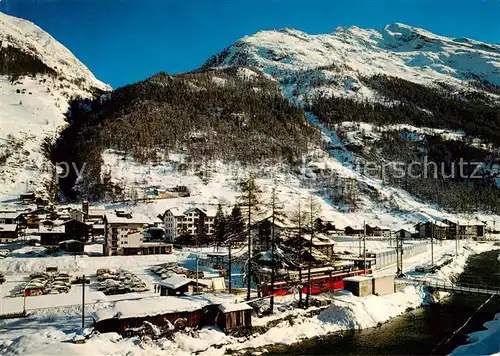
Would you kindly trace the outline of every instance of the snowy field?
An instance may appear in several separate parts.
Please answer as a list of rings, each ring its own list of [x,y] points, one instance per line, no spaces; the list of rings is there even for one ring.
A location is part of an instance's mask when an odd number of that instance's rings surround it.
[[[371,296],[359,299],[347,292],[341,291],[331,294],[332,305],[311,318],[305,315],[306,311],[292,308],[291,304],[298,296],[288,296],[276,299],[276,314],[262,318],[253,318],[253,325],[264,325],[271,320],[292,317],[293,325],[288,321],[282,321],[275,327],[260,335],[256,334],[247,338],[235,338],[226,335],[215,328],[207,328],[197,331],[176,334],[173,340],[142,340],[138,338],[122,339],[119,335],[111,333],[94,336],[86,344],[78,345],[69,342],[81,326],[81,286],[72,286],[71,292],[65,295],[28,297],[26,305],[31,314],[27,318],[0,321],[0,354],[15,354],[32,355],[64,353],[68,354],[153,355],[188,355],[202,351],[211,355],[222,354],[227,351],[259,347],[275,343],[291,344],[305,338],[322,335],[340,330],[371,327],[403,313],[409,308],[415,308],[429,301],[428,297],[419,287],[408,286],[404,291],[383,297]],[[36,258],[7,258],[1,261],[3,266],[8,266],[7,282],[1,286],[2,294],[1,305],[20,312],[23,298],[5,298],[17,277],[26,275],[31,269],[40,270],[46,266],[56,266],[77,272],[91,274],[98,268],[115,268],[124,267],[140,276],[151,286],[158,278],[146,272],[150,265],[178,259],[181,264],[192,265],[192,250],[164,256],[106,257],[83,257],[75,259],[69,256],[38,258],[41,262],[35,262]],[[104,296],[101,292],[86,291],[86,325],[91,326],[91,313],[112,307],[117,300],[151,297],[155,293],[149,292],[112,296]],[[444,279],[461,272],[469,254],[476,252],[481,252],[494,248],[492,243],[470,243],[457,259],[434,277]],[[405,260],[405,271],[411,271],[414,266],[423,263],[431,257],[427,253]],[[454,251],[454,243],[450,242],[435,248],[435,258]],[[391,266],[377,273],[393,274],[396,266]],[[210,248],[195,252],[210,252]],[[414,276],[418,274],[409,272]]]

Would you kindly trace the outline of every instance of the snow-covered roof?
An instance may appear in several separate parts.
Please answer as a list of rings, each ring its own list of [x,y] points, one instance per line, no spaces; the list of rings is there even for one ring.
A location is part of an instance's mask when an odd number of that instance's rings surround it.
[[[346,227],[346,228],[349,227],[353,229],[354,230],[364,230],[364,227],[360,225],[349,225],[347,226]]]
[[[65,240],[58,243],[60,244],[67,243],[65,244],[74,243],[79,243],[84,244],[84,242],[73,239],[68,239],[70,240]]]
[[[102,216],[106,215],[107,211],[103,209],[94,209],[90,208],[88,212],[88,215],[91,216]]]
[[[433,223],[435,224],[433,225],[439,226],[437,227],[441,227],[445,228],[450,226],[449,225],[443,222],[437,221]]]
[[[454,221],[452,221],[458,224],[460,226],[476,226],[480,225],[481,226],[485,225],[483,222],[471,219],[471,220],[462,219],[458,219]]]
[[[0,231],[2,231],[15,232],[17,229],[17,225],[15,224],[0,224]]]
[[[5,213],[0,213],[0,219],[15,219],[20,215],[23,213],[19,212],[3,212]]]
[[[314,236],[312,242],[313,246],[330,246],[335,244],[335,242],[331,240],[324,235],[321,235],[321,238]],[[309,234],[303,234],[302,237],[307,243],[310,243],[311,239],[311,235]]]
[[[253,308],[247,304],[245,303],[224,303],[219,306],[219,309],[224,313],[225,313],[237,311],[252,310]]]
[[[186,276],[180,275],[174,275],[170,277],[161,281],[160,284],[161,285],[171,289],[177,289],[183,286],[192,282],[193,282],[193,280],[185,277]]]
[[[136,213],[125,216],[119,216],[115,213],[107,213],[106,212],[105,217],[108,223],[113,224],[147,224],[152,220],[150,219],[144,215]]]
[[[42,226],[41,225],[39,229],[31,233],[36,234],[42,234],[61,233],[65,233],[65,227],[63,226],[56,226],[48,228],[45,228]]]
[[[342,280],[347,281],[361,282],[364,281],[372,280],[372,278],[367,276],[362,276],[361,275],[357,276],[347,277]]]
[[[235,299],[235,295],[230,295],[200,294],[202,295],[177,297],[173,296],[169,296],[145,298],[134,300],[124,300],[115,302],[113,306],[96,312],[92,316],[97,323],[102,320],[115,318],[120,319],[160,315],[165,314],[181,312],[188,312],[197,310],[209,305],[225,304]]]
[[[179,208],[176,207],[168,209],[165,213],[167,212],[171,212],[172,215],[176,217],[179,217],[184,215],[184,211],[186,211]]]

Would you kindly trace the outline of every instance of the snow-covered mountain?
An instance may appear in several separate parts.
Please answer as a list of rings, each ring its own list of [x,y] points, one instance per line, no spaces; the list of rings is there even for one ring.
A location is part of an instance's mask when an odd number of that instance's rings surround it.
[[[21,49],[25,52],[33,55],[39,58],[44,64],[53,69],[64,79],[68,81],[78,82],[79,89],[88,90],[95,88],[103,90],[111,90],[110,86],[103,83],[95,78],[88,68],[75,57],[69,50],[56,40],[52,36],[30,21],[0,13],[0,39],[3,47],[10,45]]]
[[[466,85],[471,81],[486,81],[495,85],[500,85],[500,45],[488,44],[465,38],[454,39],[436,35],[425,30],[394,22],[380,30],[368,30],[355,27],[346,28],[340,27],[330,34],[321,34],[313,35],[293,29],[263,31],[244,37],[206,62],[205,67],[238,66],[256,67],[273,76],[283,83],[290,82],[291,77],[298,78],[299,83],[295,83],[294,88],[299,90],[299,94],[305,94],[304,86],[320,80],[329,84],[319,89],[339,95],[351,94],[368,98],[373,97],[373,92],[361,83],[360,76],[371,76],[375,74],[384,74],[427,85],[443,82],[454,87]]]
[[[0,201],[14,198],[27,190],[36,190],[41,195],[47,195],[47,188],[52,180],[54,169],[48,160],[42,146],[53,141],[60,130],[65,124],[64,115],[72,98],[79,97],[92,97],[98,90],[105,91],[112,90],[109,86],[101,82],[67,49],[47,33],[31,22],[0,13],[0,31],[2,71],[0,77],[1,100],[0,105]]]
[[[371,205],[374,199],[389,202],[393,211],[423,211],[413,203],[405,204],[416,198],[398,187],[391,187],[383,180],[365,175],[358,167],[368,162],[380,165],[393,161],[395,157],[386,157],[381,145],[401,153],[398,159],[409,153],[405,145],[414,146],[419,153],[410,155],[412,160],[420,154],[433,154],[433,145],[425,145],[426,140],[435,135],[444,141],[449,139],[442,132],[453,132],[463,136],[476,137],[479,143],[483,139],[494,147],[499,147],[498,137],[487,136],[475,128],[487,127],[488,132],[498,131],[498,117],[500,98],[500,45],[483,43],[472,39],[443,37],[422,29],[394,22],[379,30],[339,27],[333,33],[312,35],[293,29],[262,31],[244,37],[208,60],[202,68],[245,67],[256,72],[263,72],[278,83],[284,96],[294,103],[312,112],[305,113],[310,123],[322,131],[324,144],[333,161],[340,163],[336,172],[355,178],[365,200],[364,209],[385,209]],[[443,150],[449,153],[448,159],[457,160],[476,149],[472,146],[463,145],[460,152],[445,141]],[[378,131],[399,130],[399,137],[406,137],[399,146],[388,136],[381,137],[371,129],[373,125],[362,123],[367,117]],[[412,138],[423,126],[429,126],[427,136],[421,141]],[[428,199],[431,194],[413,186],[411,193],[421,194],[420,198]],[[410,130],[393,127],[389,124],[410,124]],[[430,186],[437,182],[416,180],[417,185]],[[465,194],[441,189],[442,194],[449,196]],[[482,158],[491,153],[480,143]],[[352,138],[358,135],[365,138],[353,145]],[[493,183],[492,192],[484,195],[499,194]],[[498,174],[498,166],[493,166],[491,174]],[[491,154],[498,157],[498,149],[492,149]],[[442,203],[449,208],[454,204]]]

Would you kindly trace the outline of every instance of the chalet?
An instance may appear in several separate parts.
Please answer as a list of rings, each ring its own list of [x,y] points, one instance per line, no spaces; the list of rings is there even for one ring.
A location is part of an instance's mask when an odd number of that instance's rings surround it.
[[[228,331],[239,329],[245,329],[251,327],[251,317],[250,310],[244,306],[231,307],[235,297],[230,295],[203,294],[198,296],[188,296],[180,297],[166,296],[129,300],[118,301],[114,303],[113,307],[100,310],[93,314],[94,324],[94,329],[101,333],[115,332],[125,336],[130,336],[146,322],[150,323],[161,329],[168,329],[172,327],[176,330],[181,330],[187,327],[198,328],[209,326],[221,325]],[[230,314],[241,312],[245,314],[243,319],[240,315],[235,314],[234,319]],[[219,321],[220,314],[225,314],[224,319]],[[232,321],[227,321],[227,314]]]
[[[319,234],[314,234],[314,237],[311,242],[311,234],[303,234],[301,238],[305,241],[303,245],[308,247],[311,243],[313,248],[325,256],[329,260],[331,260],[334,254],[333,249],[335,243],[326,236],[326,235],[317,233]]]
[[[38,228],[40,224],[41,221],[48,220],[56,220],[57,218],[57,213],[51,210],[45,209],[46,208],[41,208],[32,211],[26,214],[26,223],[28,228]]]
[[[332,259],[330,258],[319,250],[313,247],[310,252],[309,248],[305,248],[300,251],[298,255],[299,261],[301,263],[307,263],[311,262],[314,267],[323,267],[332,263]]]
[[[43,246],[58,246],[60,242],[61,242],[67,239],[67,237],[63,229],[54,229],[50,230],[40,230],[35,234],[40,237],[40,244]]]
[[[65,221],[62,225],[66,234],[68,238],[77,240],[83,242],[88,242],[90,236],[92,232],[90,226],[78,220],[70,219],[72,220]]]
[[[314,225],[315,231],[328,234],[333,234],[338,232],[337,228],[336,230],[335,222],[326,220],[318,217],[314,222]]]
[[[34,192],[27,192],[20,195],[20,200],[24,203],[31,203],[35,202],[36,197]]]
[[[395,238],[398,239],[408,240],[412,238],[413,234],[409,231],[404,229],[401,229],[397,231],[395,235]]]
[[[7,212],[3,213],[0,213],[0,224],[17,224],[18,220],[22,218],[22,214],[18,212]]]
[[[347,236],[362,236],[364,233],[364,227],[359,225],[353,225],[349,226],[346,226],[344,231]]]
[[[17,240],[18,236],[18,226],[15,224],[0,224],[0,243],[11,243]]]
[[[372,232],[372,236],[385,237],[390,237],[391,233],[391,229],[389,227],[383,226],[373,226],[373,228],[369,231]],[[367,227],[367,235],[369,230],[368,229],[368,224]]]
[[[433,235],[435,239],[447,239],[449,234],[449,230],[450,226],[444,222],[436,221],[432,222],[428,221],[424,223],[419,223],[415,225],[415,229],[417,230],[419,238],[429,238]]]
[[[465,238],[483,237],[485,234],[485,224],[481,222],[474,221],[460,220],[451,221],[451,220],[446,219],[442,221],[449,226],[448,234],[450,239],[454,239],[458,237],[462,239]]]
[[[251,226],[240,233],[233,234],[223,243],[226,245],[238,245],[247,243],[249,230],[252,240],[253,252],[264,252],[270,249],[273,236],[274,231],[274,239],[276,243],[285,242],[295,244],[295,243],[300,244],[300,241],[296,241],[295,237],[298,235],[299,229],[293,225],[280,218],[276,218],[273,220],[270,216],[254,223]]]

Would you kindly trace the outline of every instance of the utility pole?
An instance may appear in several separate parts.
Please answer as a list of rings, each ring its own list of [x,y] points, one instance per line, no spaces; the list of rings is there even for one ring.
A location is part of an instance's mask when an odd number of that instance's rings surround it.
[[[249,182],[248,203],[248,252],[247,273],[247,300],[250,300],[251,286],[251,265],[250,267],[251,259],[251,198],[253,190],[253,187],[251,187],[253,181],[251,179]]]
[[[194,294],[198,294],[199,287],[198,280],[199,267],[198,260],[199,256],[197,252],[196,257],[196,293]]]
[[[270,313],[273,314],[274,304],[274,293],[275,273],[275,267],[276,263],[275,256],[275,206],[276,202],[275,200],[276,196],[276,192],[275,188],[273,188],[272,195],[272,229],[271,246],[272,260],[271,283],[271,290],[270,309]]]
[[[434,253],[433,248],[434,230],[434,224],[431,220],[431,266],[434,266]]]
[[[302,265],[300,265],[299,268],[299,305],[301,308],[303,304],[302,299]]]
[[[232,274],[231,255],[231,244],[229,241],[228,248],[228,275],[229,293],[233,292],[232,291]]]
[[[311,234],[310,238],[309,251],[310,256],[309,257],[308,269],[307,284],[306,304],[306,308],[310,307],[309,306],[310,297],[311,291],[311,267],[313,238],[314,234],[313,216],[313,212],[312,195],[310,198],[310,221],[311,229],[310,234]]]
[[[363,247],[363,261],[364,273],[366,276],[366,223],[367,222],[363,221],[364,226],[364,230]]]
[[[84,329],[85,325],[85,285],[86,279],[85,275],[83,275],[82,282],[82,330]]]
[[[359,257],[363,256],[362,255],[362,237],[360,234],[358,241],[359,239]]]

